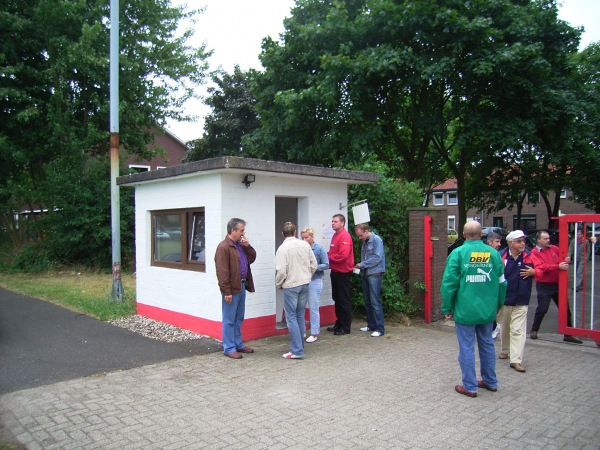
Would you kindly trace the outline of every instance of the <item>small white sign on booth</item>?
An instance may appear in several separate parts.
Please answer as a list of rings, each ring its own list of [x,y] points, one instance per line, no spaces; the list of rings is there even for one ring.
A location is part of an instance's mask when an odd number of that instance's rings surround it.
[[[354,224],[356,225],[364,223],[368,223],[370,221],[369,208],[367,202],[359,205],[352,207],[352,212],[354,220]]]

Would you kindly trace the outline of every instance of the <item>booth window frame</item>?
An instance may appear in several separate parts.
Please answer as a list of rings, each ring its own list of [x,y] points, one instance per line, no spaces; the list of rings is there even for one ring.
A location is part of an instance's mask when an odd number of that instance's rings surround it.
[[[150,257],[152,266],[195,271],[206,272],[205,237],[205,207],[200,207],[191,208],[160,210],[151,210],[151,252]],[[169,223],[173,225],[171,234],[164,225]],[[204,260],[196,258],[204,252]]]

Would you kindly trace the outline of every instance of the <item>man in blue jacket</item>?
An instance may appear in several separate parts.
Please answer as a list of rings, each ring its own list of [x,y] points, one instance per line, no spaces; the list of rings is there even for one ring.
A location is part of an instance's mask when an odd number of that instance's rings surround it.
[[[525,247],[525,233],[518,229],[508,234],[507,239],[508,247],[501,252],[502,260],[505,266],[504,272],[507,283],[507,290],[504,305],[500,313],[501,333],[501,348],[500,359],[510,359],[510,367],[523,374],[526,370],[522,363],[526,339],[527,321],[527,312],[531,294],[533,278],[536,274],[533,258],[530,253]]]
[[[371,336],[376,337],[383,336],[385,332],[384,321],[384,313],[381,300],[381,293],[382,281],[386,268],[385,254],[383,241],[378,235],[371,231],[369,225],[363,223],[356,225],[355,232],[362,242],[361,253],[361,261],[355,265],[355,269],[360,269],[362,277],[362,286],[367,319],[367,326],[361,328],[361,331],[367,332],[372,331]]]
[[[441,287],[442,311],[448,321],[454,319],[459,348],[458,359],[462,373],[462,385],[455,385],[455,391],[469,397],[477,397],[477,388],[479,387],[495,392],[498,384],[495,368],[495,351],[492,336],[492,325],[497,313],[504,303],[506,291],[506,282],[504,278],[504,269],[499,253],[482,241],[482,230],[480,222],[472,221],[465,224],[463,234],[466,240],[464,244],[453,251],[448,257]],[[474,347],[475,339],[477,339],[480,361],[481,380],[477,380],[475,365]]]

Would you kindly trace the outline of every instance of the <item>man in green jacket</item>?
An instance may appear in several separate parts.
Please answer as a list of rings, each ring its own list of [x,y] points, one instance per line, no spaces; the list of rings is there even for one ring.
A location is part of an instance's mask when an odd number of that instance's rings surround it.
[[[456,392],[471,397],[476,397],[478,386],[495,393],[498,383],[495,370],[495,351],[492,336],[492,325],[497,313],[504,304],[507,286],[504,276],[504,267],[499,253],[483,242],[481,223],[472,221],[465,224],[463,234],[466,240],[462,246],[455,249],[448,257],[441,287],[442,311],[447,320],[454,320],[459,347],[458,358],[462,373],[462,385],[455,385]],[[474,347],[475,337],[477,339],[480,361],[481,380],[477,380],[475,365]]]

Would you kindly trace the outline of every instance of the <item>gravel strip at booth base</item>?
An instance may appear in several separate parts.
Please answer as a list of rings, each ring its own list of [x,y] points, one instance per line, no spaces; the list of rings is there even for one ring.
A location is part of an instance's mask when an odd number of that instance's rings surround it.
[[[117,319],[108,322],[116,326],[124,328],[149,338],[165,342],[181,342],[204,338],[208,336],[201,335],[188,330],[182,329],[169,324],[138,315],[132,316],[124,317]]]

